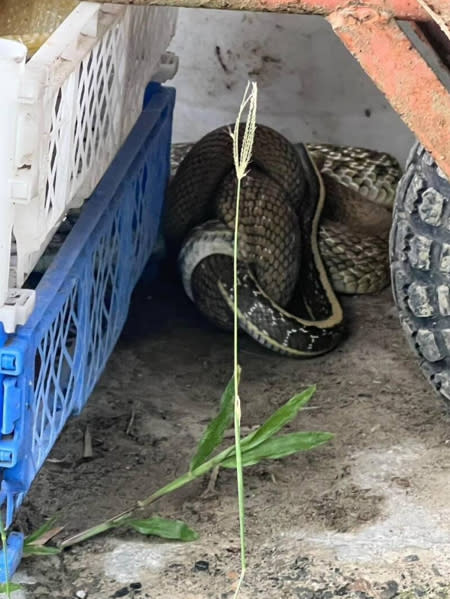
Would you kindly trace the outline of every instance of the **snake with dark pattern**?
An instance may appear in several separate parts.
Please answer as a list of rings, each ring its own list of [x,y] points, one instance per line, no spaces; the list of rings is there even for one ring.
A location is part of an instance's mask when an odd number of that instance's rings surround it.
[[[242,183],[239,220],[238,315],[240,327],[260,343],[276,352],[295,357],[304,357],[322,354],[334,348],[341,339],[344,331],[342,309],[336,293],[371,293],[381,289],[389,283],[388,237],[396,185],[401,175],[398,163],[386,154],[360,148],[305,144],[292,145],[286,138],[269,127],[257,125],[250,168]],[[186,293],[209,320],[225,330],[232,329],[233,284],[232,261],[237,179],[235,175],[229,127],[221,127],[204,136],[197,144],[180,146],[173,149],[178,167],[168,187],[164,220],[164,230],[169,249],[177,256]]]

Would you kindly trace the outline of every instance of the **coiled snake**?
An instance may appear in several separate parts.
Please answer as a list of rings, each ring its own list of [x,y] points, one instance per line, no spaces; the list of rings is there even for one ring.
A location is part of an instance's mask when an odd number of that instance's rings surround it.
[[[344,335],[343,312],[336,293],[371,293],[381,289],[389,283],[388,239],[395,189],[401,173],[398,163],[386,154],[358,148],[305,144],[293,145],[279,133],[266,126],[257,125],[250,168],[242,183],[239,221],[238,314],[240,328],[269,349],[293,357],[304,357],[322,354],[334,348]],[[167,189],[164,229],[169,249],[177,256],[186,293],[208,319],[227,331],[232,327],[233,284],[232,263],[236,186],[229,127],[219,127],[193,145],[180,147],[175,151],[182,160]]]

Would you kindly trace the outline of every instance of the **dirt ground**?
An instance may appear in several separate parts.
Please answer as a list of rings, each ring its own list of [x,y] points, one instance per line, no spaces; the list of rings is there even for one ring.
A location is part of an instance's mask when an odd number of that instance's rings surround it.
[[[402,334],[389,289],[377,296],[345,299],[344,305],[349,325],[349,337],[336,351],[315,360],[298,361],[276,356],[243,337],[241,343],[243,426],[254,426],[295,393],[316,382],[317,394],[289,429],[294,430],[329,430],[337,435],[331,443],[315,450],[246,470],[248,554],[248,570],[242,598],[293,599],[450,597],[450,426],[446,410],[422,376]],[[38,527],[46,517],[58,513],[68,535],[117,513],[185,471],[202,430],[216,410],[219,397],[231,373],[231,337],[208,326],[168,276],[154,284],[142,283],[136,290],[126,328],[104,374],[82,415],[71,420],[37,479],[21,511],[20,521],[27,531]],[[234,471],[222,471],[218,477],[215,496],[203,497],[207,479],[192,484],[156,504],[157,514],[183,519],[200,533],[200,539],[192,543],[167,543],[118,530],[66,551],[61,557],[25,559],[16,577],[25,586],[16,596],[101,599],[112,598],[231,599],[240,567],[235,477]],[[88,425],[93,438],[94,459],[82,460],[83,432]]]

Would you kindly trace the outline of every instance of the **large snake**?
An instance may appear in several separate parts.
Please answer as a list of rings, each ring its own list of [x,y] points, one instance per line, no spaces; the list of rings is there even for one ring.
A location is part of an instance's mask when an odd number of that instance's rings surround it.
[[[396,185],[401,175],[398,163],[390,155],[360,148],[291,143],[271,128],[260,125],[256,127],[251,166],[242,184],[239,220],[238,315],[240,327],[261,344],[277,352],[294,357],[304,357],[322,354],[334,348],[344,334],[343,310],[335,293],[369,293],[381,290],[389,283],[388,236]],[[177,256],[186,293],[208,319],[225,330],[232,327],[233,290],[232,261],[237,179],[234,171],[230,127],[221,127],[208,134],[195,144],[177,149],[184,154],[167,190],[164,228],[168,246]]]

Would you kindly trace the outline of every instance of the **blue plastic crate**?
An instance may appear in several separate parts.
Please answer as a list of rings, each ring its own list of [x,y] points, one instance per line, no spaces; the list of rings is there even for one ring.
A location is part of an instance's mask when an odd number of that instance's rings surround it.
[[[10,336],[5,335],[0,324],[0,428],[0,504],[5,510],[6,525],[10,527],[15,513],[69,417],[81,411],[100,376],[121,332],[126,319],[132,291],[146,264],[157,240],[161,209],[170,170],[170,152],[174,90],[152,82],[146,90],[143,112],[122,148],[83,209],[77,222],[36,288],[36,306],[27,324]],[[19,533],[11,533],[8,544],[9,574],[15,570],[20,560],[23,540]],[[4,580],[3,560],[0,559],[0,578]]]

